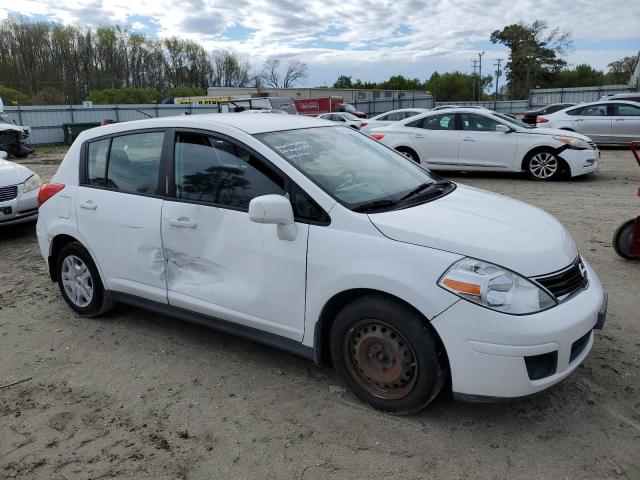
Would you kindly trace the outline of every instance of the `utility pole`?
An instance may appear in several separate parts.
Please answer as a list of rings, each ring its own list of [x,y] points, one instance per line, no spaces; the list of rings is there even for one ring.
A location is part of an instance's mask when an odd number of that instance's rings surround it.
[[[475,95],[476,89],[475,91],[476,83],[476,73],[478,65],[478,60],[472,58],[471,62],[473,70],[473,82],[472,101],[476,100],[475,99]]]
[[[478,74],[479,80],[479,96],[478,100],[481,101],[482,99],[483,88],[482,87],[482,57],[485,53],[485,51],[481,51],[483,52],[478,53],[479,61],[479,76]]]
[[[496,74],[496,86],[495,91],[494,106],[494,110],[498,109],[497,108],[497,107],[498,85],[501,74],[502,73],[500,68],[502,59],[496,59],[496,64],[493,65],[497,67]]]

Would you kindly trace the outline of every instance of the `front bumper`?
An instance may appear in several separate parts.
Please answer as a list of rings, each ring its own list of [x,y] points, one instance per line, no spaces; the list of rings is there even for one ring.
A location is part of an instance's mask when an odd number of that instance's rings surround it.
[[[459,301],[431,322],[442,340],[448,355],[451,372],[452,390],[457,397],[474,397],[509,398],[530,395],[557,383],[572,373],[587,356],[593,344],[593,330],[598,323],[603,324],[606,310],[606,297],[596,273],[585,263],[589,280],[588,287],[568,300],[546,311],[524,316],[507,315],[484,308],[464,300]],[[552,371],[542,377],[532,374],[532,362],[541,359],[553,359]]]
[[[600,153],[598,149],[589,149],[579,150],[566,148],[559,152],[559,157],[563,159],[569,165],[570,171],[572,177],[592,173],[597,171],[599,167]]]
[[[18,185],[18,192],[17,197],[11,200],[0,202],[0,227],[24,222],[35,221],[38,217],[38,196],[39,188],[26,193],[22,193],[22,185]]]

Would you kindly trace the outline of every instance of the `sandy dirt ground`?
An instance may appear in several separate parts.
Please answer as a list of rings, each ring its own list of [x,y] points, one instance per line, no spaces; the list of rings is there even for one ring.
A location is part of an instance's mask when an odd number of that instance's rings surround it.
[[[633,195],[640,182],[640,170],[627,150],[604,150],[600,173],[566,182],[536,183],[517,175],[458,174],[450,176],[457,181],[513,196],[548,210],[570,230],[582,253],[597,270],[609,294],[609,315],[604,331],[596,334],[594,349],[582,366],[564,382],[529,399],[489,405],[460,403],[443,396],[421,413],[408,417],[387,416],[365,407],[346,391],[334,372],[288,354],[170,318],[123,306],[98,320],[75,317],[46,273],[32,225],[0,230],[0,478],[69,479],[129,478],[142,479],[385,479],[478,478],[489,479],[640,479],[640,263],[620,260],[611,249],[611,235],[620,222],[640,213],[640,200]],[[47,180],[54,173],[61,154],[32,155],[25,163]]]

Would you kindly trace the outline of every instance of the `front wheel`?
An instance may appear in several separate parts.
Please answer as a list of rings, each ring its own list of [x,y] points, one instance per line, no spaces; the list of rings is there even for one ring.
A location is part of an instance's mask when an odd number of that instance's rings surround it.
[[[525,169],[529,177],[534,180],[542,181],[546,181],[558,179],[562,173],[562,165],[560,160],[554,153],[545,150],[534,153],[528,159],[525,164]]]
[[[637,219],[631,219],[619,226],[614,234],[612,242],[612,245],[616,253],[621,257],[628,260],[637,260],[640,255],[632,253],[633,241],[638,241],[638,239],[634,239],[634,233],[636,226]]]
[[[394,414],[409,414],[420,410],[430,403],[440,391],[444,383],[444,371],[439,361],[436,343],[419,315],[404,305],[391,299],[375,296],[365,296],[346,306],[337,316],[332,327],[330,337],[331,356],[334,366],[343,377],[352,391],[359,399],[377,409]]]
[[[420,160],[416,152],[409,148],[404,147],[400,147],[396,149],[400,154],[417,163],[420,164]]]

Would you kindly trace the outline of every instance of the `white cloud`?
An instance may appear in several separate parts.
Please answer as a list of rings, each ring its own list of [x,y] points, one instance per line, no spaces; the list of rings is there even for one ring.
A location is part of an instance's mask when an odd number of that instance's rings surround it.
[[[92,25],[127,22],[128,17],[136,16],[131,28],[145,28],[142,17],[154,22],[160,36],[177,35],[203,43],[207,49],[231,48],[248,57],[257,66],[269,55],[297,56],[309,64],[310,84],[332,82],[338,72],[376,81],[395,73],[424,78],[434,70],[470,69],[470,59],[477,53],[473,46],[483,41],[488,66],[496,58],[504,58],[507,50],[486,43],[491,32],[511,23],[544,19],[552,26],[571,31],[575,40],[606,41],[611,48],[576,51],[569,57],[572,63],[590,63],[599,68],[622,55],[632,53],[628,39],[640,39],[634,22],[621,19],[638,17],[637,1],[630,0],[608,0],[605,5],[597,0],[484,0],[235,0],[231,3],[227,0],[137,0],[133,3],[125,0],[20,0],[19,9],[22,14],[43,16],[55,21]],[[0,0],[0,19],[17,8],[14,0]],[[626,42],[623,48],[616,48],[616,42]],[[245,35],[229,34],[235,30]]]

